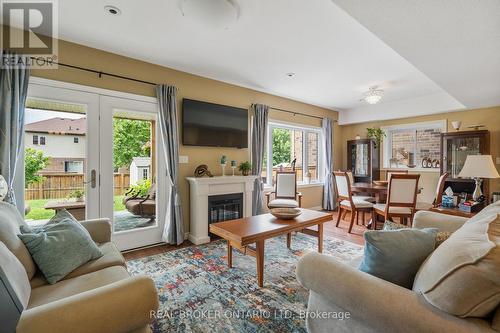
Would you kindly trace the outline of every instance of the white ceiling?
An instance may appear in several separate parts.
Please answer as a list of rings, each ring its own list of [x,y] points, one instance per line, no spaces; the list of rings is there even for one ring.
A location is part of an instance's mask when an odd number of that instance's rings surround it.
[[[318,0],[312,1],[290,0],[238,0],[241,15],[238,21],[226,30],[213,24],[183,16],[178,8],[178,0],[151,0],[147,1],[117,0],[59,0],[59,36],[63,39],[207,77],[341,111],[341,123],[350,123],[375,119],[393,118],[458,109],[485,104],[500,105],[499,18],[497,8],[498,0],[410,0],[406,1],[382,0]],[[361,94],[373,85],[377,85],[386,91],[383,101],[374,107],[360,102]],[[104,5],[115,5],[123,11],[119,17],[104,13]],[[297,74],[292,78],[285,76],[289,71]],[[467,2],[475,3],[480,9],[471,7]],[[462,3],[457,10],[452,6],[458,2]],[[471,13],[472,23],[464,13]]]

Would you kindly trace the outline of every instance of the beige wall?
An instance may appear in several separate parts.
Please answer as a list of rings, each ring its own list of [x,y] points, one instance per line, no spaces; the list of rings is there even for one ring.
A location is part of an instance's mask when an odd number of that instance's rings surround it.
[[[182,98],[195,99],[244,108],[248,108],[253,103],[261,103],[276,107],[334,119],[338,117],[337,112],[244,88],[197,76],[95,49],[63,41],[59,42],[59,62],[70,64],[149,81],[174,85],[179,89],[178,93],[179,111]],[[180,164],[180,187],[186,231],[189,231],[189,186],[184,177],[192,176],[195,166],[206,163],[215,174],[220,174],[219,160],[222,155],[226,155],[229,160],[245,161],[250,159],[250,149],[206,148],[180,146],[180,154],[189,156],[189,164]],[[154,86],[104,76],[100,78],[94,74],[64,67],[60,67],[56,70],[34,70],[32,75],[40,77],[91,86],[149,96],[155,96]],[[321,120],[298,115],[294,117],[289,114],[271,111],[270,118],[295,123],[319,126]],[[304,207],[320,206],[322,198],[322,187],[311,187],[302,189],[304,197]],[[340,140],[340,132],[336,124],[334,133],[336,140]],[[337,150],[334,157],[336,161],[341,161],[341,151]]]
[[[358,133],[362,138],[366,138],[366,128],[369,128],[419,122],[441,120],[447,120],[448,126],[448,131],[456,131],[451,127],[451,122],[457,120],[462,121],[461,130],[471,130],[466,127],[476,124],[486,125],[486,129],[490,131],[490,152],[495,163],[496,157],[500,157],[500,106],[496,107],[438,114],[433,115],[416,117],[385,121],[381,121],[341,126],[341,141],[335,146],[342,151],[342,167],[347,168],[347,157],[346,144],[347,140],[353,140]],[[422,193],[419,197],[419,200],[429,202],[433,200],[437,183],[440,173],[424,172],[421,174],[420,185],[424,188]],[[490,192],[496,191],[500,191],[500,180],[490,180]],[[497,170],[500,170],[500,166],[496,164]]]

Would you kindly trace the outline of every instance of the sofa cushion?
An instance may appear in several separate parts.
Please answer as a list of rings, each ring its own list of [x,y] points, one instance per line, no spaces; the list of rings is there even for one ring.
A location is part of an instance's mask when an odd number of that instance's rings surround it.
[[[62,299],[90,290],[105,286],[111,283],[125,279],[129,277],[127,270],[122,266],[113,266],[91,273],[61,281],[53,285],[45,285],[31,290],[31,297],[29,301],[28,308],[31,308]]]
[[[432,228],[419,230],[407,228],[398,230],[384,231],[367,231],[364,233],[365,245],[364,256],[359,269],[362,271],[406,288],[411,288],[416,274],[421,264],[434,249],[437,229]]]
[[[18,235],[25,244],[30,252],[38,267],[49,283],[54,284],[76,268],[89,261],[101,257],[102,253],[91,238],[87,230],[77,222],[67,218],[62,221],[57,223],[44,225],[42,229],[38,228],[33,230],[26,226],[21,227],[22,234]]]
[[[107,267],[118,266],[125,266],[125,260],[115,244],[111,242],[105,243],[97,245],[103,254],[103,256],[97,259],[89,261],[76,269],[63,278],[63,280],[71,278],[89,273],[100,270]],[[34,288],[47,284],[48,282],[39,271],[30,281],[31,287]]]
[[[479,219],[475,217],[468,221],[433,252],[421,267],[416,277],[413,290],[421,294],[431,304],[445,312],[462,317],[484,317],[490,314],[500,303],[500,216],[495,209],[489,208],[486,214],[481,214]]]
[[[22,217],[16,207],[5,202],[0,201],[0,241],[4,243],[5,245],[17,258],[21,262],[25,269],[29,280],[35,275],[36,270],[36,266],[28,250],[22,241],[18,238],[17,234],[19,234],[21,225],[26,225]]]
[[[31,290],[28,278],[24,267],[18,259],[10,251],[3,242],[0,242],[0,266],[4,273],[7,279],[22,305],[24,309],[26,309],[30,295]]]

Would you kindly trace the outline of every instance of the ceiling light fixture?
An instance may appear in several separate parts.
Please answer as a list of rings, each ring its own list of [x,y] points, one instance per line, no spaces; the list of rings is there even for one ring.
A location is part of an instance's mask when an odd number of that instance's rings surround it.
[[[237,22],[240,16],[240,7],[237,0],[178,0],[178,6],[181,13],[185,18],[190,19],[199,24],[210,27],[227,29]]]
[[[378,89],[377,85],[372,87],[370,87],[368,91],[364,94],[362,99],[369,104],[377,104],[382,99],[384,92],[382,89]]]
[[[111,5],[108,5],[104,7],[106,13],[112,15],[119,15],[121,14],[121,10],[120,9],[116,7]]]

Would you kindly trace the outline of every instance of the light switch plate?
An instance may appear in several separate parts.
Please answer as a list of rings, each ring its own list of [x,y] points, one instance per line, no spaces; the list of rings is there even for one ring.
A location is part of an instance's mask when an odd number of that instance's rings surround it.
[[[500,157],[496,157],[496,164],[500,164]]]
[[[184,155],[179,155],[179,163],[182,164],[187,164],[189,161],[188,156]]]

